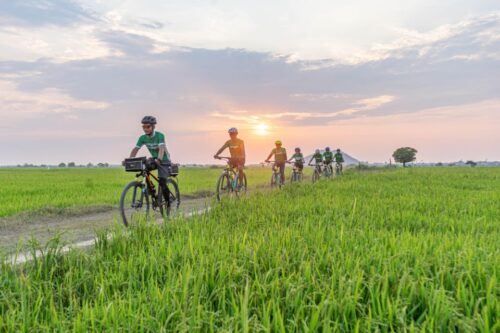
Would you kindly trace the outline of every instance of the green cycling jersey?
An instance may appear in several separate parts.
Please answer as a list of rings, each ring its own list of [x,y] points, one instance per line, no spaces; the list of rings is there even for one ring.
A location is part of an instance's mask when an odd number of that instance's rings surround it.
[[[139,138],[135,147],[140,148],[145,145],[153,158],[157,159],[159,155],[159,150],[161,146],[165,147],[165,153],[162,160],[164,162],[170,162],[170,157],[168,152],[166,149],[165,138],[164,134],[156,131],[149,135],[145,134],[139,137]]]
[[[333,159],[333,153],[330,151],[325,151],[323,154],[324,161],[328,163],[331,163]]]
[[[304,158],[302,153],[294,153],[291,158],[292,159],[293,159],[295,163],[302,163],[304,162]]]
[[[342,153],[338,152],[334,155],[335,162],[336,161],[338,163],[343,163],[344,161],[344,159]]]

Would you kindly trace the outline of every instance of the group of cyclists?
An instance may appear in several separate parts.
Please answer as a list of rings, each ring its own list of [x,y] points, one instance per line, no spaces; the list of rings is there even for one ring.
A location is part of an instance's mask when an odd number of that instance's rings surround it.
[[[273,169],[279,170],[281,182],[284,183],[285,179],[285,167],[286,163],[293,163],[295,168],[300,172],[303,170],[305,162],[304,156],[299,147],[295,148],[294,154],[289,159],[286,150],[280,140],[275,141],[275,146],[265,160],[266,163],[270,163],[274,155]],[[231,158],[229,162],[231,166],[238,169],[241,180],[245,161],[245,150],[243,140],[238,138],[238,130],[233,127],[228,130],[230,138],[216,153],[214,156],[215,159],[220,159],[220,155],[224,150],[228,148],[230,153]],[[323,153],[317,148],[315,152],[308,163],[309,166],[314,159],[316,167],[321,173],[322,167],[326,168],[332,165],[334,161],[339,165],[341,172],[342,170],[342,163],[344,163],[344,159],[340,149],[337,149],[335,153],[331,151],[330,147],[326,147]]]
[[[153,116],[144,116],[141,122],[144,134],[140,136],[135,146],[130,153],[130,158],[135,158],[141,146],[146,146],[150,153],[158,169],[158,182],[163,194],[168,202],[169,190],[166,184],[169,173],[169,168],[171,164],[170,155],[166,146],[164,134],[156,131],[157,119]],[[285,149],[280,140],[277,140],[274,147],[264,162],[273,163],[273,170],[279,171],[282,185],[285,180],[285,167],[286,163],[293,163],[295,168],[300,172],[302,172],[305,162],[304,156],[299,147],[295,148],[294,154],[289,158]],[[238,129],[233,127],[228,130],[229,138],[214,155],[214,159],[221,159],[220,154],[227,149],[229,149],[230,155],[229,163],[231,167],[238,170],[239,179],[243,179],[244,175],[245,157],[246,157],[244,141],[238,138]],[[339,148],[334,154],[329,147],[326,147],[323,153],[318,148],[313,155],[308,164],[314,160],[317,172],[322,172],[322,166],[325,170],[335,162],[342,172],[342,163],[345,161]],[[274,155],[274,161],[271,161]]]

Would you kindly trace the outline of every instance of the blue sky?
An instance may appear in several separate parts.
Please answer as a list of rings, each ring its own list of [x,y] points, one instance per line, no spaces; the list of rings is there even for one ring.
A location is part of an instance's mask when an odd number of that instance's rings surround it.
[[[361,160],[386,162],[396,147],[410,145],[420,150],[419,161],[445,161],[463,159],[500,159],[500,6],[497,1],[370,1],[272,1],[94,1],[0,1],[0,111],[3,121],[0,125],[1,164],[105,161],[116,163],[126,156],[140,132],[138,121],[144,113],[157,115],[160,121],[159,129],[167,134],[168,145],[175,160],[182,162],[211,162],[211,155],[226,138],[225,129],[231,126],[239,127],[249,147],[249,161],[262,161],[275,138],[283,139],[288,147],[301,146],[307,151],[327,145],[340,147]],[[255,130],[265,125],[267,134]]]

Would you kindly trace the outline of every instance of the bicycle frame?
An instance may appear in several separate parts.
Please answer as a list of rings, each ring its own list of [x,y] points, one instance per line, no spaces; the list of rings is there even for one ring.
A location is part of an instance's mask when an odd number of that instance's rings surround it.
[[[152,205],[153,209],[155,209],[159,206],[158,203],[158,198],[154,184],[152,180],[150,179],[152,178],[157,182],[159,187],[159,181],[158,177],[157,177],[149,171],[145,169],[140,172],[141,173],[136,174],[136,178],[142,177],[142,181],[141,181],[146,187],[147,191],[146,195],[150,195],[152,199]]]
[[[220,157],[220,159],[222,159],[226,160],[227,163],[222,174],[226,174],[229,177],[231,184],[232,189],[235,190],[237,187],[237,185],[235,181],[236,180],[236,176],[237,174],[235,170],[237,168],[232,165],[231,164],[231,159],[228,157]]]

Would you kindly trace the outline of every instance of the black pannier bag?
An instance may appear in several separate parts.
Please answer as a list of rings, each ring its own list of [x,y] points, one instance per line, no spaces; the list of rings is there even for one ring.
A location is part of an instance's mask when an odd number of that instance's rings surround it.
[[[125,171],[130,172],[136,172],[141,171],[145,168],[146,162],[146,157],[140,157],[136,158],[129,158],[125,159],[124,163],[125,167]]]
[[[169,172],[170,176],[177,176],[179,173],[179,165],[177,164],[172,164],[171,163]]]

